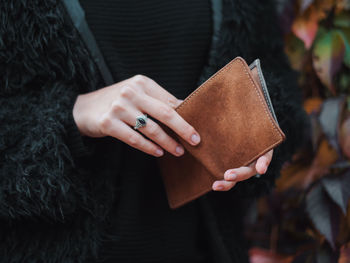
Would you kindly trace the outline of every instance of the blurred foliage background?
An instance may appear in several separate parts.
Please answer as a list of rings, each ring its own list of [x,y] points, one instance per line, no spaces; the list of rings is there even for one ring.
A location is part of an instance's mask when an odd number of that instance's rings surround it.
[[[281,177],[277,181],[275,191],[268,196],[262,198],[251,208],[246,220],[246,234],[251,246],[250,255],[251,263],[333,263],[331,262],[344,263],[350,262],[350,90],[350,0],[278,0],[278,8],[281,24],[285,34],[285,49],[293,68],[299,72],[299,83],[304,95],[304,107],[309,115],[312,126],[307,144],[294,157],[293,161],[284,166]]]

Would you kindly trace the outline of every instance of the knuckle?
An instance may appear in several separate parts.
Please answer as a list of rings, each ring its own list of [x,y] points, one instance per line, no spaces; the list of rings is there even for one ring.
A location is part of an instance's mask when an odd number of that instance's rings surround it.
[[[128,143],[132,146],[136,146],[140,144],[140,139],[138,135],[136,134],[131,134],[128,138]]]
[[[122,98],[126,98],[128,99],[135,95],[135,91],[133,87],[128,85],[126,85],[122,87],[121,86],[120,95]]]
[[[111,126],[112,122],[109,114],[107,113],[106,113],[102,115],[98,121],[98,125],[102,131],[107,131]]]
[[[174,113],[174,110],[169,106],[163,106],[159,108],[159,113],[160,111],[161,116],[164,120],[168,120],[172,118]]]
[[[153,137],[159,137],[160,133],[160,131],[158,125],[150,125],[148,128],[148,133],[151,137],[155,138]]]
[[[133,82],[138,85],[142,86],[146,84],[144,83],[146,83],[148,78],[146,76],[139,74],[135,75],[133,78]]]
[[[117,113],[123,112],[127,109],[126,108],[122,102],[120,101],[122,100],[116,100],[112,102],[111,108],[112,112]]]

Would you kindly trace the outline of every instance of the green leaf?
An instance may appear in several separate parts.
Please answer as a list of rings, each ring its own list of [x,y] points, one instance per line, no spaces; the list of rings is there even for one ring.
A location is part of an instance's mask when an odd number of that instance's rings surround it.
[[[339,221],[336,217],[336,213],[332,213],[332,204],[329,198],[323,188],[321,183],[313,187],[306,197],[306,210],[309,217],[313,223],[315,227],[320,233],[324,235],[327,240],[332,247],[335,248],[335,241],[338,233]]]
[[[344,29],[338,30],[338,32],[342,38],[345,46],[345,50],[344,59],[343,61],[346,66],[350,68],[350,28],[348,29]]]
[[[335,16],[334,21],[334,25],[338,26],[339,27],[343,27],[347,28],[350,27],[350,16],[349,12],[343,11],[341,12]]]
[[[324,177],[322,180],[322,185],[323,183],[324,188],[329,196],[341,209],[345,216],[347,208],[347,207],[350,197],[350,173],[349,171],[341,175]]]
[[[339,77],[339,87],[340,89],[343,94],[349,94],[350,92],[350,74],[348,74],[345,72],[343,72]],[[350,107],[349,108],[348,108],[350,112]],[[349,103],[348,105],[349,107],[350,105]]]
[[[303,66],[305,62],[305,54],[306,52],[305,47],[303,41],[294,35],[293,36],[292,34],[288,36],[285,50],[289,58],[289,60],[292,66],[295,70],[301,71]]]
[[[341,67],[343,60],[345,52],[345,45],[342,37],[337,30],[326,31],[323,29],[321,29],[315,41],[315,45],[313,51],[313,63],[316,73],[323,84],[331,90],[334,95],[336,93],[335,88],[333,84],[333,79],[334,75],[338,72]]]

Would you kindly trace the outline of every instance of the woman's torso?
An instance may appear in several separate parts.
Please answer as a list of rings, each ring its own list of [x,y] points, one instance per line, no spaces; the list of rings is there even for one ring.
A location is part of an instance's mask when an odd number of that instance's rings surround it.
[[[137,74],[142,74],[151,78],[178,98],[184,98],[195,88],[202,69],[206,61],[210,45],[212,31],[211,10],[209,0],[183,0],[175,1],[153,0],[149,1],[133,0],[106,0],[102,2],[94,0],[80,0],[86,14],[87,20],[92,31],[116,82],[123,80]],[[170,210],[155,158],[137,150],[127,145],[123,145],[123,164],[121,168],[118,188],[120,189],[114,209],[110,217],[109,233],[101,251],[101,259],[125,262],[178,262],[182,261],[203,262],[208,257],[196,201],[176,210]]]

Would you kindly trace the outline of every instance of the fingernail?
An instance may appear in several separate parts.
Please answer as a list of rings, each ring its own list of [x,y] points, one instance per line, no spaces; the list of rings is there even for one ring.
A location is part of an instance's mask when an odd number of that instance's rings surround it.
[[[184,150],[182,146],[177,146],[176,149],[176,153],[179,154],[179,155],[184,153]]]
[[[200,138],[199,135],[195,134],[194,133],[191,137],[191,141],[195,144],[198,144],[200,142]]]
[[[163,155],[163,150],[161,149],[157,149],[156,151],[156,155],[161,156]]]
[[[230,174],[227,176],[228,180],[235,180],[237,177],[237,175],[235,174]]]

